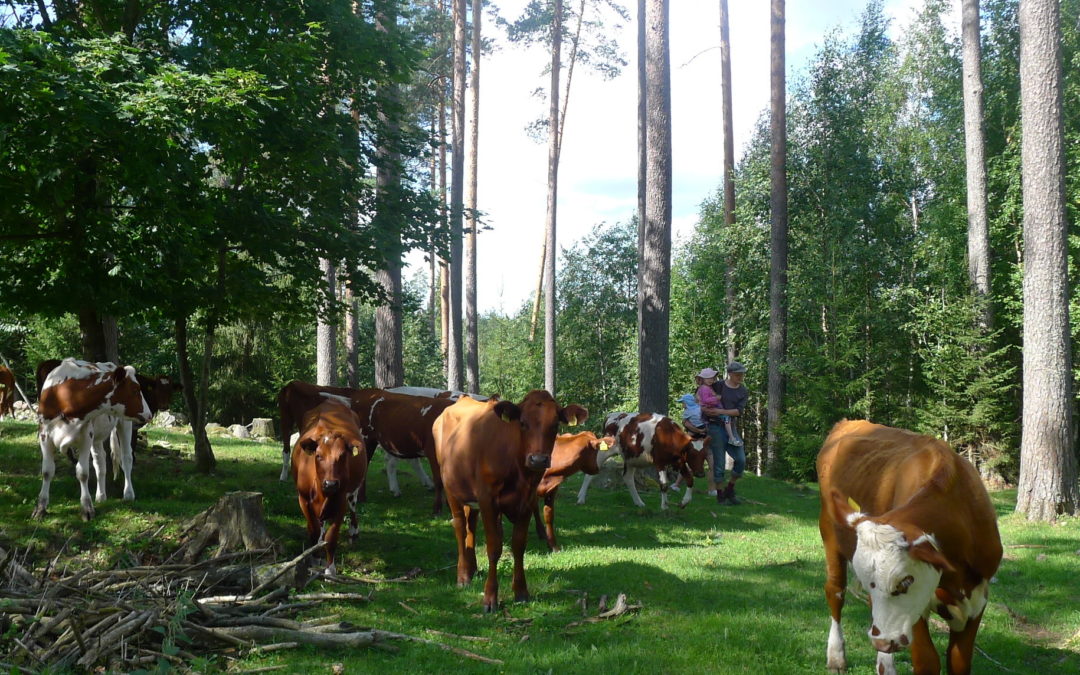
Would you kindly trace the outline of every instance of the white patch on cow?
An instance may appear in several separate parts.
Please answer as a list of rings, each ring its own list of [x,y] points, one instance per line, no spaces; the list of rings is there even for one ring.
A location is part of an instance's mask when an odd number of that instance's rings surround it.
[[[840,622],[835,619],[830,619],[831,623],[828,640],[827,651],[827,667],[830,672],[841,672],[846,671],[847,667],[846,658],[846,648],[843,636],[842,628]]]
[[[94,364],[72,358],[66,358],[48,374],[43,383],[42,387],[42,391],[51,387],[55,386],[68,379],[87,379],[98,370]]]
[[[941,576],[940,571],[926,563],[912,558],[909,552],[909,545],[902,532],[893,526],[866,519],[856,525],[857,541],[852,566],[859,581],[871,597],[873,622],[871,633],[876,627],[878,634],[869,636],[874,639],[896,642],[901,645],[911,644],[912,626],[918,619],[927,615],[936,599],[934,593]]]
[[[857,522],[866,518],[868,516],[864,513],[860,512],[854,512],[849,514],[846,518],[848,525],[854,527]]]
[[[368,428],[374,430],[374,424],[373,422],[376,408],[378,404],[385,400],[384,397],[379,397],[372,402],[369,410],[367,420],[368,418]]]
[[[680,503],[680,507],[684,507],[691,501],[693,490],[693,488],[688,486],[686,490]]]
[[[349,407],[351,402],[348,397],[331,393],[325,392],[319,392],[319,395],[325,398],[330,400],[334,400],[341,403],[347,407]]]
[[[691,441],[692,447],[697,451],[701,451],[704,449],[705,439],[695,439]]]
[[[424,417],[431,410],[433,406],[431,405],[427,405],[420,409],[419,413],[421,417]]]
[[[957,605],[947,605],[950,615],[949,626],[952,631],[962,631],[970,620],[982,614],[988,602],[989,582],[984,579],[971,590],[970,596],[961,598]]]
[[[877,652],[877,662],[875,672],[879,675],[896,675],[896,672],[894,660],[894,654],[881,652]]]
[[[397,477],[397,466],[399,459],[394,455],[388,452],[386,455],[386,471],[388,480],[389,490],[394,497],[401,497],[401,492]]]

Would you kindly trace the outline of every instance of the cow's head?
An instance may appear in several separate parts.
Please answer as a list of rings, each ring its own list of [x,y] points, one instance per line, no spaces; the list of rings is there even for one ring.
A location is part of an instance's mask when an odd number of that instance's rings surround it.
[[[600,467],[608,457],[614,454],[615,438],[612,436],[606,436],[599,438],[593,437],[588,440],[588,450],[583,454],[581,471],[589,475],[595,475],[599,473]]]
[[[528,470],[542,473],[550,466],[553,447],[560,423],[576,426],[587,419],[588,411],[580,405],[572,404],[565,407],[560,407],[550,393],[544,390],[535,390],[526,395],[520,404],[515,404],[509,401],[498,401],[492,409],[504,422],[516,423],[520,426],[525,465]]]
[[[353,466],[352,459],[366,453],[361,439],[357,436],[329,429],[321,424],[316,424],[297,440],[299,448],[313,459],[316,475],[314,480],[324,496],[328,498],[333,497],[344,487],[363,477],[350,476]],[[326,512],[339,500],[328,499],[320,517],[324,520],[332,519],[334,514]]]
[[[700,478],[705,476],[705,462],[708,453],[706,449],[709,437],[695,438],[687,434],[687,442],[684,449],[685,453],[687,469],[696,477]],[[693,484],[688,481],[688,486]]]
[[[124,417],[144,423],[149,422],[152,416],[151,411],[142,393],[141,388],[137,380],[134,366],[123,366],[115,369],[111,374],[114,384],[113,392],[110,401],[113,405],[122,407],[121,413]]]
[[[173,394],[182,390],[182,383],[165,376],[149,377],[137,374],[137,380],[140,386],[149,406],[152,411],[169,410]]]
[[[911,645],[913,625],[935,601],[935,594],[942,572],[953,569],[939,549],[934,536],[903,522],[892,512],[880,516],[872,517],[860,511],[857,504],[843,497],[836,489],[831,496],[835,520],[840,525],[854,531],[857,540],[852,566],[860,583],[870,595],[872,606],[872,626],[868,634],[875,649],[885,653],[893,653]]]

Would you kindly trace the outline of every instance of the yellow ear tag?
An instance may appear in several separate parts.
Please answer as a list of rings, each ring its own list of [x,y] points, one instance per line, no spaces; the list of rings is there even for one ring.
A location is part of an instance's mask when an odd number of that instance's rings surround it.
[[[849,506],[856,512],[861,512],[862,510],[861,508],[855,500],[849,496],[847,501]]]
[[[576,416],[572,416],[569,420],[569,425],[572,426],[576,426],[578,423],[577,418]]]
[[[504,422],[508,423],[511,421],[508,415],[507,414],[503,414],[501,417],[501,418]]]
[[[600,448],[600,451],[607,451],[609,448],[608,444],[605,441],[601,441],[599,448]]]

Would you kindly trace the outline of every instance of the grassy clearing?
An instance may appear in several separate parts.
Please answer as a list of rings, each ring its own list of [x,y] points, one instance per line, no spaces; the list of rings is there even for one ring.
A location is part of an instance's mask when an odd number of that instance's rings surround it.
[[[345,573],[392,579],[418,566],[425,573],[411,582],[379,584],[370,604],[328,605],[311,616],[337,613],[353,623],[440,641],[504,661],[504,667],[488,665],[422,644],[401,644],[399,651],[328,652],[305,649],[247,657],[229,665],[219,657],[216,666],[244,670],[284,664],[289,672],[326,672],[337,662],[348,672],[492,672],[791,673],[824,672],[828,615],[821,588],[825,575],[816,523],[818,508],[817,487],[749,477],[739,484],[748,504],[725,508],[698,494],[686,509],[660,513],[656,491],[642,493],[648,509],[634,508],[626,491],[591,489],[587,505],[574,504],[580,476],[569,480],[560,493],[556,520],[563,552],[548,555],[532,532],[525,561],[533,603],[510,602],[508,546],[499,567],[503,611],[490,617],[481,612],[482,575],[466,590],[455,587],[455,544],[449,521],[430,516],[430,496],[409,473],[402,475],[403,497],[389,496],[380,452],[373,463],[358,543],[341,546],[339,568]],[[59,461],[48,517],[38,524],[29,520],[40,485],[40,458],[33,424],[4,421],[0,433],[0,547],[27,549],[32,563],[58,554],[70,564],[127,565],[150,562],[173,549],[176,527],[232,489],[262,491],[271,535],[279,539],[287,556],[302,550],[303,523],[292,486],[278,482],[280,451],[277,445],[222,438],[215,441],[219,470],[211,477],[194,474],[190,435],[151,430],[151,450],[135,457],[135,503],[112,500],[98,506],[98,517],[89,524],[79,521],[75,473],[66,460]],[[1030,524],[1012,515],[1014,492],[994,493],[1006,551],[979,638],[974,668],[981,673],[1080,673],[1080,519],[1071,518],[1054,525]],[[869,627],[869,609],[853,599],[845,612],[850,673],[871,675],[875,660],[864,631]],[[625,593],[641,612],[610,621],[570,626],[582,618],[581,594],[588,593],[589,614],[594,616],[599,596]],[[934,631],[940,652],[947,637]],[[901,671],[909,670],[906,656],[898,657]],[[441,633],[482,638],[468,641]]]

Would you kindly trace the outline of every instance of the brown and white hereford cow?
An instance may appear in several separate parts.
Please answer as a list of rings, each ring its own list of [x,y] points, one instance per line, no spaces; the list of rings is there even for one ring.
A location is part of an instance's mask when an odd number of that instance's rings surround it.
[[[14,410],[15,392],[15,378],[13,372],[6,366],[0,365],[0,420],[4,417],[13,415]]]
[[[635,504],[639,507],[645,506],[636,488],[635,477],[637,469],[652,466],[658,471],[661,491],[661,510],[668,509],[667,492],[669,488],[666,470],[671,469],[684,478],[687,486],[679,508],[685,507],[692,497],[693,478],[705,476],[704,464],[706,455],[704,448],[709,438],[693,438],[670,418],[659,414],[639,413],[610,413],[605,422],[604,433],[614,437],[616,442],[612,448],[601,454],[599,461],[600,465],[610,456],[621,452],[624,463],[624,481]],[[593,476],[586,475],[579,491],[577,503],[584,504]]]
[[[340,528],[347,511],[350,517],[349,537],[355,538],[358,528],[355,506],[356,496],[366,477],[368,460],[359,428],[359,419],[350,408],[336,400],[327,400],[308,412],[303,421],[302,434],[291,452],[291,472],[296,485],[300,508],[305,518],[308,537],[307,546],[313,546],[322,534],[326,542],[327,574],[335,574],[335,557]]]
[[[360,426],[368,453],[369,459],[377,446],[382,447],[387,454],[387,474],[390,492],[396,497],[401,494],[396,471],[396,459],[415,460],[418,476],[422,483],[433,488],[435,492],[433,510],[436,514],[441,512],[443,500],[442,486],[432,432],[433,423],[443,411],[455,402],[448,398],[434,398],[396,393],[379,389],[363,389],[355,392],[351,398],[352,409],[359,415]],[[419,458],[426,458],[432,471],[432,479],[426,475],[419,463]]]
[[[554,528],[555,499],[559,488],[566,478],[580,471],[588,475],[596,475],[600,470],[599,454],[608,450],[615,442],[614,437],[597,438],[593,432],[586,431],[575,434],[562,434],[557,436],[552,454],[551,464],[538,486],[538,498],[534,512],[535,523],[538,536],[545,541],[552,552],[561,550],[556,540]],[[543,520],[541,520],[540,499],[543,501]]]
[[[928,614],[935,610],[950,626],[946,662],[948,674],[970,673],[974,642],[988,599],[989,584],[1003,555],[993,506],[975,468],[940,439],[866,422],[844,420],[833,427],[818,456],[817,467],[822,505],[819,522],[826,560],[825,592],[832,618],[827,651],[827,666],[836,673],[847,668],[841,621],[848,562],[871,598],[872,622],[869,637],[878,654],[876,671],[882,675],[894,674],[893,653],[910,646],[914,673],[939,673],[940,663],[928,630]]]
[[[468,585],[477,570],[475,543],[478,509],[483,521],[489,565],[483,598],[484,611],[491,612],[498,608],[497,564],[502,552],[503,540],[502,516],[512,521],[513,588],[516,601],[527,601],[529,597],[524,573],[523,560],[530,521],[537,501],[537,487],[549,465],[559,423],[574,425],[587,419],[588,411],[575,403],[562,408],[547,391],[533,390],[518,405],[508,401],[479,402],[465,396],[446,409],[435,422],[433,428],[437,458],[456,536],[458,553],[457,580],[459,586]]]
[[[37,520],[44,516],[49,502],[50,485],[55,472],[55,453],[71,447],[77,448],[76,475],[80,483],[82,518],[89,521],[95,514],[88,487],[90,457],[92,453],[97,476],[96,500],[105,500],[105,470],[104,439],[112,435],[114,462],[124,468],[126,479],[124,500],[135,499],[130,480],[131,448],[127,436],[117,433],[117,425],[122,420],[144,423],[150,419],[150,412],[131,366],[120,367],[111,363],[91,363],[69,358],[62,361],[43,380],[39,402],[39,438],[42,455],[42,486],[33,516]]]

